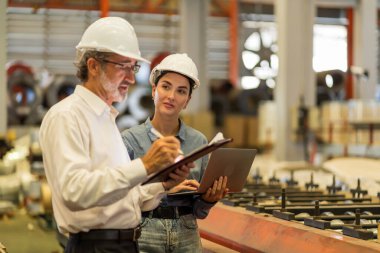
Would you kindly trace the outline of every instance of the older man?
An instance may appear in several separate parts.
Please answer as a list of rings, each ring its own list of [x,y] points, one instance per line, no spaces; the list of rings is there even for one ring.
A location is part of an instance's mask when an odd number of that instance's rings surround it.
[[[43,119],[40,130],[40,140],[47,179],[52,191],[52,198],[54,213],[59,231],[71,234],[65,252],[138,252],[137,239],[140,234],[139,226],[142,211],[155,208],[167,190],[180,183],[188,176],[190,168],[194,167],[193,162],[176,170],[166,182],[150,184],[145,186],[140,185],[151,174],[174,162],[180,148],[179,140],[172,136],[157,140],[143,157],[131,161],[128,156],[119,131],[115,123],[115,119],[118,113],[111,103],[122,101],[126,96],[129,86],[135,82],[135,74],[139,69],[138,61],[146,61],[140,54],[137,38],[133,28],[126,20],[116,17],[107,17],[96,21],[88,27],[77,47],[77,75],[82,84],[76,86],[74,93],[52,107]]]

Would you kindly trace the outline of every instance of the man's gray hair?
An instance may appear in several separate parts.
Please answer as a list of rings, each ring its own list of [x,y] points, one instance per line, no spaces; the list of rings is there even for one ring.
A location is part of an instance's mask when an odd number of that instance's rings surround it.
[[[74,63],[77,68],[77,72],[76,75],[82,83],[88,80],[88,73],[87,62],[89,58],[93,58],[97,60],[101,60],[104,59],[110,55],[112,54],[108,52],[101,52],[93,50],[87,50],[85,51],[77,50],[77,54],[75,63]],[[99,63],[103,64],[103,61]]]

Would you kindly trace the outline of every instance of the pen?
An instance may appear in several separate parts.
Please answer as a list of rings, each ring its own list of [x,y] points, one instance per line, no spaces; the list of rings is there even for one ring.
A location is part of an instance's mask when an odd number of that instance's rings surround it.
[[[163,138],[164,136],[158,131],[154,128],[151,128],[151,132],[157,137],[159,138]],[[178,150],[180,151],[178,151],[180,155],[184,155],[183,151],[180,149]]]

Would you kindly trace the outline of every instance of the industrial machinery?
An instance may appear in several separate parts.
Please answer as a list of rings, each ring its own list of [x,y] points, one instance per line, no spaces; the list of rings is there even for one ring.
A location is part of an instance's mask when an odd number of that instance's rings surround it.
[[[35,124],[41,121],[43,115],[40,110],[41,109],[42,95],[42,90],[37,84],[31,67],[23,63],[19,62],[11,63],[7,69],[8,83],[8,107],[9,123],[10,125],[27,124]]]
[[[310,181],[301,186],[292,173],[285,183],[274,175],[265,183],[257,172],[250,182],[246,184],[244,192],[228,194],[224,200],[213,209],[208,218],[199,222],[201,236],[206,239],[241,252],[274,252],[278,253],[285,252],[325,252],[328,248],[328,252],[380,252],[380,246],[378,242],[378,222],[380,218],[380,202],[378,196],[369,196],[367,190],[362,188],[360,180],[357,181],[357,185],[347,191],[343,191],[347,186],[338,184],[335,176],[331,176],[331,183],[323,188],[314,180],[313,173],[310,177]]]

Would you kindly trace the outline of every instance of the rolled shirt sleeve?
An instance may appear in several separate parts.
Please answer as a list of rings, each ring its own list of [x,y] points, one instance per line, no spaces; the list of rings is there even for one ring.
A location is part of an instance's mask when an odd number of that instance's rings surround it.
[[[166,194],[167,193],[164,188],[162,184],[163,183],[152,183],[150,184],[144,185],[140,187],[139,186],[140,192],[140,202],[141,210],[144,211],[149,211],[154,209],[159,205],[161,200]]]
[[[196,198],[195,197],[193,204],[193,212],[194,216],[198,219],[204,219],[208,216],[210,209],[218,202],[212,203],[211,203],[204,201],[200,196]]]

